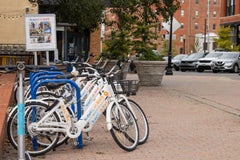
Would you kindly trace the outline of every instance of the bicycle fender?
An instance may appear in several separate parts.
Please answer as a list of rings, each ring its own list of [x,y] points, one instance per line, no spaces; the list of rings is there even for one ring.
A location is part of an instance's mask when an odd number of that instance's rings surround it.
[[[111,110],[114,104],[114,102],[111,102],[108,106],[106,110],[106,115],[107,129],[109,132],[112,128],[111,115]]]

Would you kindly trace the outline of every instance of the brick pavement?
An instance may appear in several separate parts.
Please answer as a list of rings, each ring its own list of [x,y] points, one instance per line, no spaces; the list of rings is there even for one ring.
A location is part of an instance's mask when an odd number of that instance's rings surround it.
[[[3,141],[5,134],[5,122],[7,110],[10,103],[12,92],[13,86],[15,81],[16,75],[15,73],[10,73],[12,74],[0,74],[0,156],[2,153],[3,148],[2,150]]]
[[[114,142],[109,132],[106,131],[106,125],[102,117],[89,135],[94,138],[90,141],[84,140],[84,149],[74,149],[72,143],[58,147],[56,151],[52,151],[43,156],[37,157],[32,157],[33,160],[41,159],[62,160],[78,160],[82,159],[95,160],[128,159],[135,160],[200,160],[238,160],[240,153],[240,143],[238,143],[240,136],[240,117],[218,108],[218,105],[235,108],[239,107],[239,98],[235,88],[240,88],[239,79],[231,79],[215,77],[189,77],[178,75],[164,77],[162,86],[158,87],[141,87],[137,95],[131,98],[135,100],[141,105],[148,118],[150,126],[150,135],[148,140],[145,144],[140,146],[133,152],[126,152],[120,149]],[[17,151],[11,150],[11,146],[6,146],[3,160],[15,160]],[[204,100],[209,99],[212,103]]]

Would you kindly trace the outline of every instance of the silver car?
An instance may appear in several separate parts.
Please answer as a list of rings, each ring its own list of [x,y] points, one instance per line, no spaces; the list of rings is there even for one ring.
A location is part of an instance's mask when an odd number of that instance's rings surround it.
[[[203,58],[205,55],[205,53],[193,53],[191,54],[186,57],[182,59],[179,65],[180,70],[183,72],[187,71],[188,70],[194,70],[194,71],[196,70],[196,66],[198,61],[198,59]]]
[[[199,59],[197,63],[197,71],[199,72],[203,72],[205,70],[211,70],[212,61],[222,56],[223,52],[211,52],[204,57]]]
[[[222,56],[217,59],[212,61],[212,65],[211,67],[213,72],[216,73],[220,71],[229,71],[235,73],[239,72],[240,60],[240,52],[224,52]]]
[[[188,56],[185,54],[179,54],[175,56],[174,56],[172,60],[172,66],[177,72],[179,69],[179,65],[182,59]]]

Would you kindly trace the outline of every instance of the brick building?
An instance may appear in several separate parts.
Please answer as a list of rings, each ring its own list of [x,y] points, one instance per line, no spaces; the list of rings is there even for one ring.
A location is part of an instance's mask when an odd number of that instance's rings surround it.
[[[214,50],[216,46],[213,39],[217,36],[217,31],[220,26],[220,20],[219,20],[221,13],[221,1],[219,0],[180,0],[181,4],[181,8],[173,16],[180,25],[178,29],[172,34],[176,42],[173,44],[176,49],[177,53],[183,53],[188,54],[195,51],[204,51],[204,42],[206,42],[205,50],[208,51]],[[208,2],[209,1],[209,5]]]
[[[221,11],[220,21],[220,25],[225,26],[230,26],[231,28],[231,33],[232,41],[237,45],[239,45],[240,43],[240,1],[238,0],[222,0],[221,3]]]
[[[206,52],[214,50],[216,47],[213,38],[217,38],[217,31],[220,26],[221,4],[220,0],[180,0],[181,7],[174,15],[174,21],[173,26],[174,30],[173,35],[173,54],[177,54],[182,53],[188,54],[195,51],[200,52],[204,52],[204,41],[205,43],[205,48]],[[159,36],[157,44],[158,44],[157,49],[161,53],[163,53],[164,40],[166,43],[169,38],[169,22],[165,22],[159,17],[159,27],[155,30]],[[107,33],[111,32],[108,29],[106,32]],[[210,2],[208,6],[208,1]]]

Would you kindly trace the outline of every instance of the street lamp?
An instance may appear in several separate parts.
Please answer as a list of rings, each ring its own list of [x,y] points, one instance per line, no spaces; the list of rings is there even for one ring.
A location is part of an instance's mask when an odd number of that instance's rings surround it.
[[[186,41],[186,36],[184,34],[183,39],[183,54],[185,54],[185,50],[186,46],[185,47]]]
[[[170,19],[170,27],[169,40],[169,44],[168,59],[168,65],[166,71],[166,75],[173,75],[172,66],[171,67],[172,52],[172,27],[173,23],[172,25],[173,21],[173,14],[171,14]]]

